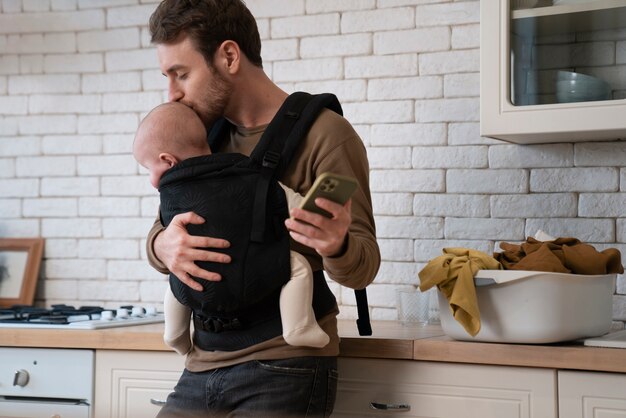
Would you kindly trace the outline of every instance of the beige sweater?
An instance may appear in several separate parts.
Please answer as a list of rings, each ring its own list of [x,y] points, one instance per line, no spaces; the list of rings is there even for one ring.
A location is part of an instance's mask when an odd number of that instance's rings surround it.
[[[365,148],[361,140],[350,124],[342,117],[329,110],[324,110],[313,125],[294,157],[281,181],[287,186],[304,196],[318,175],[328,172],[355,177],[360,184],[352,199],[352,222],[348,234],[345,253],[336,257],[321,257],[312,249],[292,241],[292,249],[304,255],[314,271],[323,268],[331,279],[342,285],[355,289],[363,288],[373,281],[380,265],[380,254],[376,240],[369,185],[369,169]],[[339,354],[339,341],[335,311],[319,320],[321,328],[331,337],[330,343],[322,349],[288,346],[281,336],[239,351],[227,352],[204,351],[194,347],[187,357],[186,366],[190,371],[202,371],[236,364],[251,360],[264,360],[308,356],[333,356]],[[231,140],[218,152],[236,152],[249,155],[258,142],[267,125],[252,129],[238,128],[231,133]],[[152,266],[166,275],[169,271],[154,254],[153,243],[156,236],[163,229],[158,216],[148,236],[148,258]]]

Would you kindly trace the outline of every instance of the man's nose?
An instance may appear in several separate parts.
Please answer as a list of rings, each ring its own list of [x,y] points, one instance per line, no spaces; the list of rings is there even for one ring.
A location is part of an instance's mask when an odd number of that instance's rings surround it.
[[[177,101],[178,101],[183,97],[183,93],[182,92],[172,80],[169,84],[168,89],[168,100],[172,102]]]

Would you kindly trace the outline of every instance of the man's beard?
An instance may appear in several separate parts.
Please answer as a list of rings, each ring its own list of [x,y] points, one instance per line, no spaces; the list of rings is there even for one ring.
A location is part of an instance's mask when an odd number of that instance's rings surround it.
[[[213,71],[213,80],[207,88],[206,94],[202,98],[202,109],[195,109],[204,123],[205,126],[209,131],[212,126],[220,117],[224,116],[224,112],[232,94],[232,85],[216,71]]]

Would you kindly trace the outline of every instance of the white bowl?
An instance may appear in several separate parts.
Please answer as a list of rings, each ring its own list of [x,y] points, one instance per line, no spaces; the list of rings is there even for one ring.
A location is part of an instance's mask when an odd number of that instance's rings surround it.
[[[564,71],[557,71],[556,91],[557,101],[560,103],[564,103],[588,101],[606,100],[611,99],[611,87],[607,82],[596,77],[574,72]]]

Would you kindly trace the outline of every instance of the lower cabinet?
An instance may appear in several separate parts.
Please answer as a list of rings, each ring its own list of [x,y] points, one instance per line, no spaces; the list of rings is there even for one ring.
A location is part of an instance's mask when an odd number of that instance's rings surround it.
[[[184,368],[184,357],[172,352],[120,351],[96,350],[95,401],[94,418],[154,418],[161,408],[161,403],[165,401],[168,395],[174,388]]]
[[[538,369],[515,367],[474,365],[412,361],[408,360],[383,360],[340,358],[338,391],[333,418],[354,417],[379,417],[478,418],[511,418],[525,417],[557,418],[557,392],[556,371],[552,369]],[[560,416],[569,418],[569,414]]]
[[[626,418],[626,374],[568,371],[549,369],[398,360],[343,358],[339,358],[339,379],[337,397],[332,418],[403,417],[444,418]],[[184,357],[171,352],[121,351],[96,350],[94,418],[153,418],[176,384],[184,368]]]
[[[613,373],[558,371],[559,405],[560,416],[564,418],[626,418],[626,375]]]

